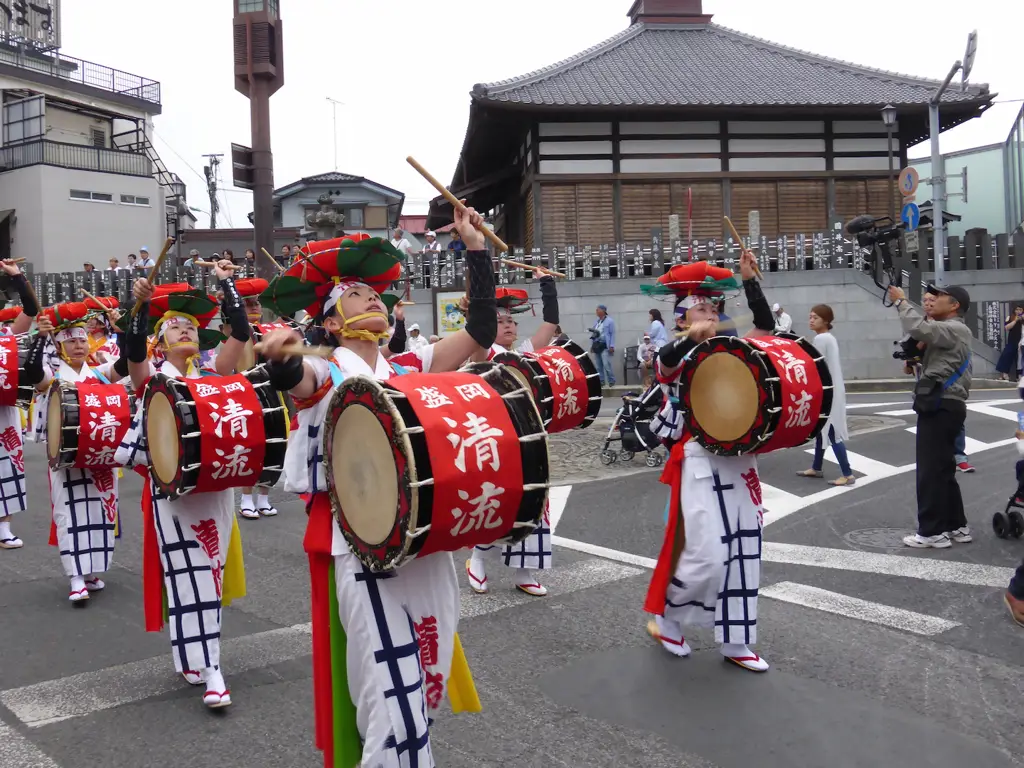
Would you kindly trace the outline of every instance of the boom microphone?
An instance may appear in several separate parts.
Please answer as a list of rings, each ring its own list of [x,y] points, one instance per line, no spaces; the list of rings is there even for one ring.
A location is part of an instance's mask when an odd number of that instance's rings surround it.
[[[876,222],[875,218],[869,215],[860,215],[848,222],[845,227],[848,234],[855,235],[869,230],[875,227]]]

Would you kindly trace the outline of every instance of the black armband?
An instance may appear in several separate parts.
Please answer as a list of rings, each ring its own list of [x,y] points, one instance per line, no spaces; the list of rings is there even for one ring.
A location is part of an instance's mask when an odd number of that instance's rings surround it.
[[[36,317],[39,312],[39,307],[34,293],[30,288],[27,278],[24,274],[19,274],[12,277],[11,284],[18,293],[23,309],[25,315],[31,317]]]
[[[303,360],[301,356],[295,355],[281,362],[267,362],[266,368],[271,386],[276,390],[283,392],[291,390],[302,381],[304,373]]]
[[[147,351],[149,303],[145,302],[136,314],[129,316],[124,348],[127,361],[133,363],[145,363],[148,355]]]
[[[394,332],[388,346],[389,351],[395,354],[404,352],[407,341],[407,333],[404,320],[395,320]]]
[[[559,307],[555,279],[548,274],[540,279],[540,290],[542,302],[542,318],[545,323],[549,323],[555,325],[559,325],[560,321],[559,316]]]
[[[117,344],[119,352],[118,359],[114,362],[113,370],[122,377],[128,376],[128,363],[126,334],[120,332],[115,334]]]
[[[493,266],[489,252],[485,250],[466,251],[465,262],[468,289],[469,309],[465,329],[481,348],[488,349],[493,345],[497,335],[497,310]]]
[[[220,281],[219,286],[223,294],[222,311],[231,328],[231,337],[244,343],[249,341],[251,337],[251,328],[244,308],[244,304],[236,288],[234,279],[229,277]]]
[[[674,369],[679,365],[687,354],[697,346],[697,342],[685,337],[673,341],[663,346],[659,349],[658,356],[660,361],[665,367]]]
[[[754,277],[743,281],[743,286],[749,308],[753,316],[753,326],[759,330],[770,332],[775,330],[775,320],[770,307],[758,281]]]
[[[39,384],[44,378],[43,362],[45,345],[48,337],[37,335],[29,349],[19,377],[21,383],[28,386],[34,386]]]

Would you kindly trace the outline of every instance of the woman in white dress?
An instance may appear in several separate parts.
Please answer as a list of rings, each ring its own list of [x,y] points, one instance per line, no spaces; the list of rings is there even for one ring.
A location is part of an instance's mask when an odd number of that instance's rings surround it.
[[[821,303],[812,308],[809,315],[809,327],[816,335],[811,342],[824,356],[833,380],[833,398],[830,416],[826,426],[816,439],[812,468],[796,473],[800,476],[811,478],[823,478],[824,445],[823,434],[827,434],[841,471],[841,477],[828,482],[832,485],[842,486],[853,485],[856,479],[852,472],[847,455],[845,442],[848,438],[846,418],[846,395],[838,344],[831,332],[834,314],[830,306]]]

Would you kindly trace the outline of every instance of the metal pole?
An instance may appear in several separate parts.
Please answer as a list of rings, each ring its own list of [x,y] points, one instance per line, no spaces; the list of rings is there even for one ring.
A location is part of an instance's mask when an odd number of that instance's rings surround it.
[[[941,128],[939,106],[943,94],[963,65],[961,61],[956,61],[944,81],[930,101],[929,108],[931,160],[934,248],[934,283],[941,288],[945,283],[944,261],[947,245],[947,231],[944,219],[944,205],[946,197],[946,179],[943,159],[941,154],[939,137]]]
[[[888,190],[890,215],[894,223],[899,221],[896,206],[894,155],[892,143],[893,141],[893,125],[887,126],[888,140],[889,185]]]

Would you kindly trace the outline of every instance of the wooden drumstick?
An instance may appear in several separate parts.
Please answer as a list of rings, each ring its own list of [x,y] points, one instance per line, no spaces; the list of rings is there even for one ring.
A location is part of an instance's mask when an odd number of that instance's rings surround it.
[[[278,270],[278,271],[283,273],[285,270],[274,258],[265,247],[261,247],[261,251],[271,262]]]
[[[219,264],[215,262],[203,261],[193,261],[194,265],[202,267],[211,268],[216,268]],[[232,263],[228,266],[223,268],[229,270],[233,270],[237,269],[237,265]]]
[[[455,208],[465,213],[467,209],[463,203],[410,155],[406,160],[427,181]],[[491,230],[487,226],[482,226],[477,229],[501,252],[508,252],[510,248]]]
[[[308,346],[298,343],[282,346],[281,351],[285,354],[291,356],[313,356],[325,359],[332,359],[334,355],[334,349],[326,346]],[[261,344],[254,345],[254,350],[257,354],[261,352]]]
[[[543,273],[554,277],[565,278],[565,274],[539,266],[533,266],[504,258],[500,258],[499,261],[509,266],[542,272]]]
[[[411,306],[415,306],[416,304],[415,302],[400,300],[396,306],[402,306],[400,307]]]
[[[146,279],[152,285],[159,269],[175,241],[173,238],[167,238],[161,251],[154,265],[150,270]],[[137,315],[145,302],[141,299],[138,299],[135,304],[131,312],[132,317]]]
[[[117,309],[114,307],[107,307],[106,304],[98,299],[88,291],[82,287],[82,292],[85,297],[97,303],[102,310],[106,313],[110,314],[109,313]]]
[[[729,228],[735,240],[739,244],[742,253],[753,253],[743,245],[743,241],[730,218],[726,216],[723,217],[725,222]],[[763,280],[763,276],[755,260],[753,267],[755,274],[759,280]]]

